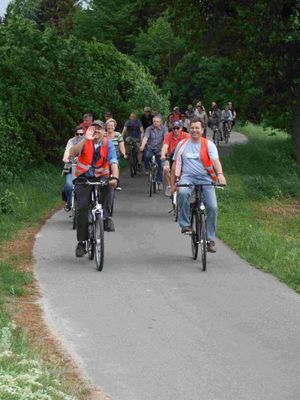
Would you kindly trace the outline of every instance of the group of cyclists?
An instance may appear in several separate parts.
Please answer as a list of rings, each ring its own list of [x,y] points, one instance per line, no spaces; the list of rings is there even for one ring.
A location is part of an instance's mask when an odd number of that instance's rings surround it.
[[[73,137],[68,140],[63,157],[65,181],[64,191],[66,200],[65,210],[69,211],[72,206],[72,196],[76,198],[77,210],[76,215],[77,243],[75,252],[77,257],[83,257],[87,251],[88,229],[88,213],[91,197],[91,186],[77,184],[78,178],[84,178],[92,182],[106,180],[108,184],[101,188],[101,201],[103,209],[104,230],[111,233],[115,230],[113,221],[111,217],[114,198],[115,189],[119,187],[119,162],[121,157],[128,158],[128,143],[134,143],[138,164],[137,171],[149,175],[150,163],[154,155],[158,168],[156,179],[157,191],[163,190],[163,181],[165,181],[165,195],[170,196],[177,192],[179,212],[178,220],[182,233],[190,235],[192,231],[190,219],[190,200],[192,192],[192,186],[181,187],[182,184],[195,185],[203,184],[203,195],[207,213],[207,251],[216,253],[215,235],[217,212],[217,203],[214,184],[226,184],[219,158],[217,146],[206,137],[208,127],[217,124],[222,136],[224,123],[229,124],[230,130],[236,118],[236,112],[230,102],[221,110],[215,101],[211,104],[211,108],[207,113],[201,101],[194,106],[189,104],[186,111],[182,112],[179,107],[175,106],[164,122],[161,113],[146,106],[140,118],[133,111],[129,116],[122,129],[118,129],[118,125],[111,112],[105,112],[103,121],[99,119],[94,120],[93,114],[84,114],[82,122],[75,128]]]

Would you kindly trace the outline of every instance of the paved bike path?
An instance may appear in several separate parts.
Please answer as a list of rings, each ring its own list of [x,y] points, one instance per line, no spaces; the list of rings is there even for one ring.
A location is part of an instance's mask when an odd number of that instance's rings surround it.
[[[94,261],[75,258],[75,234],[64,211],[58,212],[46,223],[37,237],[34,253],[36,260],[36,275],[42,289],[44,307],[47,317],[68,348],[81,362],[90,379],[111,396],[113,400],[172,400],[176,399],[191,400],[298,400],[300,396],[300,296],[272,277],[251,267],[221,242],[217,241],[218,253],[208,255],[207,271],[202,273],[200,262],[191,260],[190,239],[180,234],[179,228],[168,213],[170,202],[162,193],[147,197],[147,180],[142,175],[131,180],[125,172],[122,177],[123,192],[117,194],[114,220],[117,232],[105,234],[105,263],[103,272],[96,272]]]

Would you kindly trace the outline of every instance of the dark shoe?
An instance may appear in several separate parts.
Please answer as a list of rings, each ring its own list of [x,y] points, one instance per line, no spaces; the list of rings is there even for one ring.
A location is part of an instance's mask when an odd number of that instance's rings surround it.
[[[189,235],[192,234],[193,230],[191,226],[186,226],[188,227],[184,227],[181,229],[181,233]]]
[[[115,232],[115,229],[113,221],[111,218],[106,218],[108,219],[104,220],[104,230],[108,232]]]
[[[210,241],[209,243],[208,241],[207,251],[212,253],[216,253],[216,245],[214,241]]]
[[[138,164],[137,169],[138,172],[142,172],[142,165],[140,164]]]
[[[86,247],[85,242],[78,242],[77,246],[76,247],[76,257],[83,257],[86,253]]]
[[[68,212],[71,210],[71,207],[66,204],[64,208],[65,211]]]

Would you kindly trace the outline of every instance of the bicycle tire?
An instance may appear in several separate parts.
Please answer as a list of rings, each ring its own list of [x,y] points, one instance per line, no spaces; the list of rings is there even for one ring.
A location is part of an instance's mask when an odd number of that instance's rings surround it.
[[[138,174],[137,173],[138,166],[138,162],[137,157],[135,152],[134,151],[134,156],[133,171],[134,175]]]
[[[216,143],[217,149],[219,147],[220,143],[220,135],[218,129],[216,132]]]
[[[94,258],[95,251],[95,247],[94,244],[93,239],[89,238],[91,239],[88,239],[87,244],[87,252],[89,260],[93,260]]]
[[[229,135],[229,129],[227,125],[225,125],[224,128],[224,137],[226,145],[228,143]]]
[[[77,226],[77,202],[75,198],[74,197],[74,202],[72,210],[72,229],[75,230]]]
[[[175,206],[175,212],[174,210],[175,214],[175,222],[178,222],[179,211],[178,204],[177,202]]]
[[[95,259],[96,267],[98,271],[102,271],[104,263],[104,231],[103,220],[102,215],[98,214],[94,223],[94,234],[95,240],[94,244],[95,252]]]
[[[153,181],[152,172],[150,169],[149,174],[149,196],[152,197],[153,189]]]
[[[206,271],[206,262],[207,256],[206,258],[207,252],[207,242],[206,223],[206,219],[204,214],[201,214],[200,219],[200,249],[201,255],[202,267],[203,271]]]
[[[134,155],[132,149],[130,152],[129,162],[130,166],[130,176],[133,177],[134,177],[135,173],[134,175]]]
[[[157,191],[157,182],[155,181],[154,180],[152,184],[153,186],[153,193],[156,193]]]
[[[191,209],[191,226],[193,227],[193,231],[191,237],[191,242],[192,258],[195,260],[197,260],[198,256],[198,250],[199,244],[197,236],[198,227],[199,223],[197,216],[197,211],[196,211],[193,206]]]

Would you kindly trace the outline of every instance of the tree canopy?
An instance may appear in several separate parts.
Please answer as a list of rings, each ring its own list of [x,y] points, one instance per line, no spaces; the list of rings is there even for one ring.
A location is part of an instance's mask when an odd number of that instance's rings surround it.
[[[161,92],[156,88],[150,93],[161,98],[162,94],[170,94],[172,103],[184,106],[188,103],[202,100],[207,105],[214,99],[222,105],[230,100],[234,102],[241,120],[248,120],[293,133],[297,150],[297,159],[300,163],[300,4],[300,0],[260,0],[253,2],[249,0],[201,0],[197,1],[191,0],[91,0],[85,9],[75,0],[52,1],[46,0],[14,0],[8,8],[8,16],[2,25],[9,29],[7,21],[19,17],[32,21],[37,35],[44,38],[60,36],[63,41],[56,50],[50,42],[46,44],[60,61],[59,68],[64,68],[63,76],[69,68],[74,88],[66,90],[81,91],[84,86],[75,67],[69,65],[71,54],[81,55],[82,62],[74,61],[80,71],[84,70],[88,80],[94,73],[95,65],[86,66],[87,55],[95,48],[108,49],[120,62],[113,68],[115,61],[106,60],[108,65],[102,68],[109,76],[108,81],[112,86],[112,93],[107,89],[107,100],[126,99],[129,85],[138,87],[139,83],[124,83],[124,76],[132,76],[124,71],[123,64],[130,70],[137,69],[139,76],[143,76],[154,88],[156,84],[161,88]],[[25,49],[31,46],[18,37]],[[109,70],[114,71],[114,77],[120,80],[118,85]],[[131,103],[127,99],[123,103],[125,108]],[[59,62],[52,59],[56,69]],[[59,74],[51,74],[54,81]],[[144,66],[153,77],[146,73]],[[116,90],[118,95],[110,95]],[[61,82],[63,88],[67,83]]]
[[[81,120],[83,112],[92,112],[96,118],[102,118],[105,111],[110,110],[117,119],[124,120],[131,111],[141,112],[145,104],[149,105],[166,113],[169,107],[168,99],[160,93],[152,77],[143,67],[136,64],[126,55],[121,53],[111,44],[104,44],[94,40],[90,42],[81,41],[73,36],[63,37],[50,24],[41,30],[37,23],[20,15],[14,15],[0,25],[0,71],[2,79],[0,83],[0,167],[2,178],[10,172],[15,173],[32,162],[46,159],[52,161],[61,159],[63,146],[72,134],[73,129]]]

